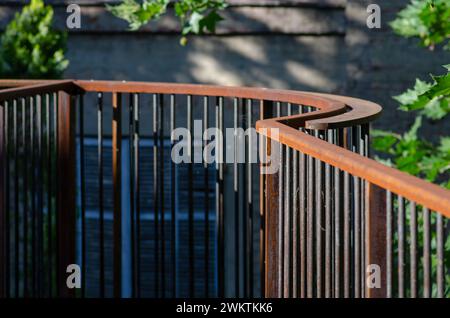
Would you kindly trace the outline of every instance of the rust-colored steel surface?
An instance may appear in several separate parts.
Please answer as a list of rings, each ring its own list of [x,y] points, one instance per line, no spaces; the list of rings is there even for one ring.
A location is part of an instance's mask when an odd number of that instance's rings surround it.
[[[210,255],[218,255],[215,263],[216,287],[204,286],[205,296],[251,297],[258,294],[255,289],[253,259],[259,261],[260,295],[267,297],[416,297],[421,293],[426,297],[444,297],[446,276],[444,240],[448,232],[445,224],[450,215],[450,191],[370,159],[370,123],[380,115],[382,110],[378,104],[356,98],[328,94],[259,88],[185,84],[80,80],[0,80],[0,123],[7,128],[0,127],[0,162],[6,167],[0,173],[0,229],[9,230],[0,236],[0,278],[13,277],[0,286],[0,296],[10,296],[13,290],[18,295],[19,288],[10,288],[9,282],[19,284],[19,241],[6,241],[20,231],[7,228],[27,209],[19,212],[18,196],[7,195],[6,189],[10,183],[15,185],[14,195],[20,188],[19,178],[29,178],[10,168],[15,159],[25,162],[25,140],[29,137],[32,156],[28,165],[39,172],[36,178],[45,178],[34,158],[42,160],[40,139],[54,140],[56,171],[56,276],[57,296],[76,296],[64,286],[65,265],[74,261],[77,231],[81,232],[83,269],[86,255],[85,196],[84,158],[80,163],[83,173],[77,173],[76,118],[82,111],[74,101],[83,99],[85,93],[97,93],[98,140],[103,141],[103,114],[104,94],[112,97],[112,183],[113,199],[112,252],[113,276],[110,296],[121,297],[124,283],[122,270],[124,232],[122,191],[130,191],[130,240],[132,295],[141,295],[141,214],[140,199],[143,177],[140,150],[141,95],[149,95],[153,110],[153,215],[154,221],[151,235],[155,258],[153,297],[198,296],[194,285],[204,278],[206,285],[213,281],[209,276]],[[214,118],[217,128],[224,129],[225,100],[233,103],[234,129],[255,126],[260,135],[262,157],[278,161],[279,170],[268,175],[267,163],[260,162],[259,185],[250,165],[233,164],[232,176],[225,172],[225,163],[201,167],[207,184],[209,175],[215,175],[216,251],[209,251],[210,193],[208,184],[202,194],[194,196],[194,164],[188,163],[187,197],[189,214],[186,244],[187,259],[181,259],[175,244],[176,193],[175,163],[164,164],[165,127],[177,128],[176,123],[182,120],[192,131],[195,103],[201,98],[203,102],[204,130],[211,127],[207,118]],[[199,238],[194,226],[194,204],[205,207],[203,237]],[[46,294],[32,256],[30,272],[33,284],[29,293]],[[82,232],[76,229],[76,186],[82,185]],[[188,276],[189,287],[185,294],[179,291],[177,280],[181,266]],[[38,199],[37,215],[32,201],[30,221],[43,224],[42,203]],[[42,118],[51,114],[41,105],[41,97],[47,108],[55,107],[55,135],[50,137],[51,120]],[[122,166],[122,139],[129,139],[129,167]],[[28,132],[18,132],[18,114],[31,117]],[[99,185],[103,185],[103,144],[98,144]],[[79,115],[80,158],[84,156],[83,115]],[[381,270],[380,281],[367,282],[367,269]],[[122,113],[128,112],[130,135],[122,135]],[[206,275],[194,276],[197,259],[202,259]],[[437,278],[432,275],[432,246],[436,246]],[[253,213],[253,189],[259,192],[259,213]],[[252,140],[249,136],[244,142],[244,157],[249,159]],[[186,107],[187,118],[175,118],[175,107]],[[165,187],[165,166],[170,167],[170,193]],[[130,178],[130,189],[122,189],[122,172]],[[37,250],[36,265],[42,269],[44,256]],[[32,253],[46,234],[37,232],[37,244],[32,244]],[[195,241],[204,244],[204,255],[194,248]],[[104,291],[104,265],[101,261],[99,271]],[[423,226],[423,242],[418,242],[418,226]],[[225,266],[229,266],[231,280],[224,280]],[[260,226],[259,235],[252,236],[255,224]],[[101,254],[105,253],[103,244],[96,242]],[[405,239],[405,231],[411,232],[411,242]],[[171,135],[170,148],[178,142]],[[31,196],[35,198],[34,185],[31,181]],[[223,159],[225,149],[218,149],[219,154]],[[37,182],[39,193],[46,190]],[[411,262],[404,257],[408,248]],[[423,255],[423,271],[418,258]],[[19,102],[25,111],[17,112]],[[410,284],[404,275],[410,272]],[[122,100],[128,100],[129,106],[122,105]],[[425,221],[416,222],[419,214]],[[101,224],[102,242],[105,228]],[[193,142],[188,155],[192,158]],[[50,96],[57,96],[52,105]],[[206,173],[213,167],[216,173]],[[103,198],[98,203],[103,210]],[[259,248],[255,248],[254,242],[259,241]],[[230,212],[233,201],[235,213]],[[9,252],[13,244],[16,252]],[[8,202],[14,196],[15,204]],[[221,147],[223,139],[216,142]],[[259,116],[252,116],[253,109]],[[253,223],[257,215],[259,223]]]
[[[365,157],[306,134],[284,124],[277,119],[270,119],[257,122],[256,126],[258,131],[270,138],[273,131],[271,129],[278,129],[278,139],[281,143],[319,159],[327,163],[351,174],[359,177],[392,192],[405,197],[444,215],[445,217],[450,218],[450,191],[436,185],[387,166]]]

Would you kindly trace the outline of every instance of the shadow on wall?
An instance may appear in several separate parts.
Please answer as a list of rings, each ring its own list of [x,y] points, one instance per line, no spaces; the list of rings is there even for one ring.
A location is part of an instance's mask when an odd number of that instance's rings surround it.
[[[345,37],[337,31],[342,27],[334,26],[335,22],[318,22],[314,28],[308,27],[303,35],[295,30],[295,26],[287,27],[290,34],[282,34],[283,26],[276,26],[281,23],[270,18],[265,22],[251,11],[232,11],[232,21],[238,21],[242,26],[226,24],[227,34],[216,36],[200,36],[190,37],[187,47],[179,45],[179,34],[158,34],[133,32],[104,34],[100,33],[72,33],[69,37],[68,57],[71,62],[65,76],[71,78],[180,82],[228,85],[239,85],[308,90],[318,90],[328,92],[339,92],[343,90],[345,81]],[[308,11],[299,15],[310,21],[318,9],[291,8],[291,10]],[[330,17],[338,15],[343,22],[344,9],[330,10]],[[245,33],[249,24],[253,30],[260,30],[255,33]],[[301,31],[303,22],[299,20],[297,29]],[[237,33],[238,29],[243,29],[245,34]],[[325,11],[320,15],[325,17],[329,14]]]
[[[68,78],[152,81],[254,86],[328,92],[349,95],[371,100],[384,106],[385,111],[382,119],[375,123],[376,127],[403,131],[408,128],[414,115],[396,111],[399,105],[392,98],[413,85],[416,77],[427,81],[430,73],[438,74],[442,72],[441,65],[448,63],[448,52],[439,51],[433,52],[418,47],[417,41],[404,39],[394,34],[388,24],[408,1],[382,2],[382,28],[378,30],[366,28],[367,6],[372,0],[347,0],[345,5],[323,8],[298,5],[291,7],[233,7],[226,11],[226,19],[218,28],[219,36],[201,36],[191,37],[186,48],[180,45],[175,23],[170,17],[148,25],[143,32],[123,32],[127,24],[103,11],[87,15],[84,29],[70,34],[68,57],[71,63],[65,75]],[[434,127],[426,127],[430,135],[446,128],[439,124]],[[95,10],[89,7],[82,8],[88,10]]]

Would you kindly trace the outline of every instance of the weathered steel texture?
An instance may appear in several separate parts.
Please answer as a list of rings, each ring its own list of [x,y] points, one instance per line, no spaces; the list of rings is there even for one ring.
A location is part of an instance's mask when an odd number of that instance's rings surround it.
[[[373,286],[369,284],[366,287],[366,297],[371,298],[386,298],[387,294],[386,293],[386,190],[370,183],[366,183],[366,207],[368,216],[368,220],[366,236],[366,244],[367,262],[368,266],[378,266],[373,272],[369,272],[367,267],[365,270],[367,278],[372,273],[374,278]],[[378,279],[379,286],[376,285]]]
[[[58,175],[57,186],[57,215],[58,250],[57,269],[59,296],[64,297],[74,297],[74,289],[68,289],[66,282],[66,269],[69,264],[75,264],[76,256],[76,191],[76,172],[75,129],[75,108],[73,105],[73,97],[64,92],[60,91],[58,101],[59,106],[58,113],[58,143],[57,166]]]
[[[266,227],[265,236],[265,297],[270,298],[280,297],[278,277],[281,274],[278,269],[278,243],[280,239],[278,230],[279,222],[279,213],[280,213],[278,200],[279,190],[279,177],[278,173],[268,174],[265,177],[266,183],[265,208],[266,206],[265,215],[265,229]],[[272,144],[270,138],[267,141],[267,156],[270,157],[272,153]]]
[[[438,296],[442,297],[445,284],[442,280],[445,268],[443,261],[443,217],[450,217],[450,192],[369,159],[367,124],[379,115],[381,108],[376,104],[348,97],[311,93],[250,88],[156,83],[92,81],[0,81],[0,86],[14,86],[0,92],[0,101],[60,91],[58,113],[58,194],[57,198],[58,250],[58,287],[61,295],[73,295],[63,285],[64,261],[74,257],[75,212],[74,115],[70,95],[85,91],[94,91],[113,94],[113,170],[115,203],[114,220],[119,222],[120,192],[120,117],[116,117],[119,95],[124,92],[137,97],[138,93],[159,95],[162,100],[164,94],[209,97],[216,97],[216,125],[223,129],[224,111],[224,97],[243,100],[251,119],[252,99],[260,100],[260,119],[256,126],[267,145],[266,157],[271,155],[272,139],[282,151],[280,172],[261,176],[260,191],[260,212],[263,219],[260,230],[263,295],[271,297],[324,297],[381,297],[392,296],[393,230],[392,194],[428,208],[424,210],[424,296],[430,296],[434,285],[431,281],[431,234],[429,210],[439,212],[437,224]],[[218,256],[217,271],[220,296],[224,296],[224,258],[225,242],[224,223],[228,220],[224,216],[224,165],[220,163],[216,167],[217,178],[216,193]],[[404,204],[400,204],[397,227],[400,234],[400,262],[397,266],[401,287],[405,285],[403,263],[406,246]],[[411,297],[416,294],[417,238],[415,232],[418,223],[411,209],[411,221],[408,225],[412,234],[410,282],[413,288]],[[251,202],[244,200],[244,249],[248,252],[253,250],[249,244],[252,233]],[[367,265],[376,263],[381,267],[381,288],[369,288],[365,281]],[[252,290],[251,273],[248,268],[252,258],[244,254],[244,295],[250,295]],[[310,112],[281,117],[281,107],[292,103],[308,108]],[[313,129],[337,129],[335,142],[320,139]],[[252,191],[251,172],[246,165],[246,190]],[[115,222],[115,246],[121,242],[119,224]],[[134,167],[138,167],[138,145],[134,144]],[[120,264],[120,249],[114,249],[114,264]],[[189,128],[191,128],[193,100],[189,100]],[[162,147],[163,130],[161,125],[156,134]],[[115,281],[120,282],[118,266],[114,266]],[[65,182],[73,183],[72,189],[60,186]],[[160,205],[164,202],[163,193],[157,193]],[[242,197],[252,200],[250,191]],[[121,287],[115,284],[116,298]],[[273,119],[275,103],[279,111]],[[165,263],[159,261],[160,273]],[[405,289],[400,295],[408,296]],[[277,135],[270,129],[278,129]],[[194,238],[191,233],[191,248]],[[162,169],[162,163],[156,165]]]
[[[307,154],[323,161],[349,173],[402,196],[421,205],[426,206],[433,210],[442,214],[448,218],[450,217],[450,191],[431,183],[392,168],[386,166],[373,160],[305,134],[298,130],[283,124],[274,119],[268,119],[270,120],[258,121],[256,125],[258,132],[265,134],[270,138],[273,130],[278,129],[278,141],[294,149],[305,152]]]

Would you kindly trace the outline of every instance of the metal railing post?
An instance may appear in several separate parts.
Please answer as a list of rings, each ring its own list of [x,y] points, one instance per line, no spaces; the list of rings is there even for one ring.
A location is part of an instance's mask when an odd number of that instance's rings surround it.
[[[367,219],[366,226],[366,260],[367,268],[365,269],[366,275],[366,298],[386,298],[386,225],[386,190],[368,182],[366,183],[366,215]]]
[[[5,124],[4,109],[4,105],[2,102],[0,105],[0,298],[4,298],[7,294],[5,280],[6,282],[6,252],[5,250],[6,244],[5,245],[6,240],[5,236],[6,234],[6,217],[5,192],[7,186],[5,180],[5,170],[7,169],[6,165],[5,158],[7,151],[5,148],[5,137],[4,130]]]
[[[75,297],[75,289],[69,289],[66,282],[68,273],[66,271],[68,264],[75,264],[76,256],[76,152],[75,144],[76,132],[75,108],[74,97],[62,91],[58,91],[58,103],[57,160],[57,214],[56,218],[57,244],[57,295],[60,297]]]
[[[264,163],[261,162],[260,167],[260,234],[260,270],[261,278],[260,276],[261,296],[263,297],[265,296],[266,272],[266,261],[265,257],[266,253],[266,243],[265,239],[266,235],[266,224],[265,220],[266,214],[266,187],[267,185],[266,180],[266,176],[263,172],[264,167]],[[260,118],[261,120],[274,117],[274,102],[262,100],[260,103]],[[259,147],[263,147],[263,143],[268,141],[269,139],[260,135],[260,143]],[[267,156],[267,153],[263,153],[263,156]]]
[[[279,280],[278,278],[281,274],[278,269],[278,242],[280,239],[278,231],[278,219],[280,211],[279,200],[279,172],[265,175],[265,192],[262,194],[265,199],[265,214],[264,218],[265,222],[265,237],[264,241],[265,249],[264,253],[265,255],[265,297],[270,298],[280,297],[279,290]],[[271,140],[267,137],[267,156],[271,156]]]

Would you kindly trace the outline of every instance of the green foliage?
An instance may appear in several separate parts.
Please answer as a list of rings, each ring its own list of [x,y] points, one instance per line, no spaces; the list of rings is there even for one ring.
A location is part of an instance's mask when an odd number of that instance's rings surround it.
[[[439,120],[445,117],[450,111],[450,72],[441,76],[432,76],[433,82],[429,83],[417,79],[414,88],[408,90],[404,93],[398,96],[394,97],[401,105],[400,109],[406,111],[413,111],[418,110],[420,114],[432,120]],[[450,66],[445,66],[448,71],[450,71]]]
[[[182,43],[186,43],[185,36],[189,34],[201,34],[207,32],[215,32],[216,24],[222,20],[222,18],[217,11],[222,10],[227,6],[225,0],[179,0],[174,3],[175,14],[178,18],[182,27],[182,34],[183,36]],[[150,21],[157,19],[166,13],[168,7],[171,1],[169,0],[143,0],[141,4],[135,0],[124,0],[121,4],[114,6],[107,6],[108,10],[114,15],[127,21],[131,30],[137,30]]]
[[[434,48],[437,44],[446,43],[446,48],[450,50],[450,1],[446,0],[411,0],[411,3],[399,13],[397,19],[391,22],[391,26],[396,33],[405,37],[419,37],[423,46]]]
[[[421,138],[419,132],[422,125],[423,117],[433,120],[442,119],[450,113],[449,103],[450,101],[450,71],[446,75],[433,77],[433,83],[428,83],[417,80],[413,89],[409,89],[404,93],[394,98],[401,103],[400,109],[404,111],[414,111],[418,112],[415,122],[408,131],[403,134],[375,130],[373,133],[374,138],[373,143],[375,150],[389,155],[391,159],[387,162],[401,170],[417,176],[425,178],[431,182],[437,182],[450,189],[450,182],[449,178],[450,170],[450,136],[443,136],[438,144],[434,144]]]
[[[60,78],[68,65],[68,61],[64,57],[66,50],[66,33],[56,31],[52,28],[53,14],[53,10],[51,6],[45,6],[42,0],[32,0],[29,5],[24,7],[20,13],[16,13],[15,17],[8,25],[0,40],[1,44],[0,51],[0,76],[4,78]]]
[[[417,113],[416,120],[409,130],[401,134],[384,131],[373,131],[373,147],[378,151],[387,155],[388,159],[377,159],[385,163],[416,176],[424,178],[429,181],[450,189],[450,136],[448,136],[448,130],[443,132],[438,141],[434,143],[426,140],[420,136],[420,131],[424,118],[431,121],[448,120],[450,111],[450,65],[446,65],[447,73],[441,76],[432,76],[432,82],[425,82],[417,79],[414,87],[399,95],[394,97],[400,104],[399,110]],[[445,44],[444,49],[450,49],[450,0],[411,0],[410,4],[398,14],[397,19],[392,22],[391,26],[396,33],[405,37],[419,37],[422,45],[433,49],[439,44]],[[422,214],[418,214],[418,222],[419,248],[423,249],[423,223]],[[431,275],[434,282],[437,278],[437,258],[433,256],[431,260]],[[450,236],[447,236],[445,243],[445,263],[450,264]],[[450,296],[450,276],[448,271],[445,275],[446,287],[444,294],[446,298]],[[435,251],[437,239],[436,233],[432,232],[431,247]],[[419,280],[423,280],[424,276],[423,269],[419,267]],[[437,286],[433,284],[432,296],[437,297]],[[433,217],[431,221],[433,227],[437,224]],[[419,287],[419,294],[423,293],[423,287]],[[410,216],[406,215],[407,221]]]
[[[128,22],[131,30],[136,30],[138,29],[153,19],[157,19],[158,18],[165,13],[170,0],[160,0],[148,1],[144,0],[144,3],[139,3],[135,0],[124,0],[121,4],[114,6],[107,5],[108,10],[114,15]]]

